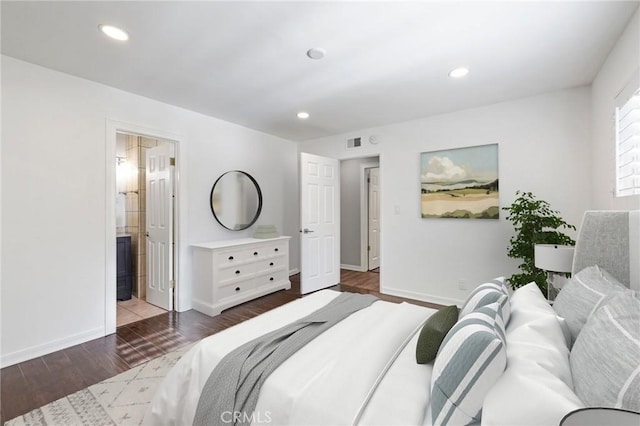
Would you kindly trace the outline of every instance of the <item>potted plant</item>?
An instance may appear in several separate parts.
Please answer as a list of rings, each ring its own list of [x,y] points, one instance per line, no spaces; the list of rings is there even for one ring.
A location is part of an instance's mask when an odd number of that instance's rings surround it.
[[[503,207],[508,213],[507,219],[513,223],[516,234],[510,238],[510,243],[507,253],[509,257],[523,260],[519,266],[521,273],[514,274],[507,280],[514,290],[535,280],[543,294],[547,294],[547,279],[546,272],[535,267],[534,262],[534,248],[535,244],[575,245],[575,241],[559,230],[568,229],[576,230],[575,226],[568,223],[559,216],[559,212],[551,209],[549,203],[543,200],[539,200],[530,192],[517,191],[515,200],[509,207]]]

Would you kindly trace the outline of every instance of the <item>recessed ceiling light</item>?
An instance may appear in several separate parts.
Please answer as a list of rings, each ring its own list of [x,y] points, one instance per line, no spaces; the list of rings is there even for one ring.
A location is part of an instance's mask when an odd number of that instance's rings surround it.
[[[460,68],[456,68],[449,72],[449,77],[454,78],[461,78],[465,76],[469,73],[469,69],[465,67],[458,67]]]
[[[309,117],[309,113],[305,112],[300,112],[296,114],[299,119],[308,119]]]
[[[317,48],[312,48],[307,51],[307,56],[311,59],[317,60],[322,59],[326,55],[326,51],[324,48],[320,48],[316,47]]]
[[[121,41],[128,41],[129,37],[128,33],[120,28],[110,25],[105,24],[101,24],[99,27],[100,31],[109,37],[116,40]]]

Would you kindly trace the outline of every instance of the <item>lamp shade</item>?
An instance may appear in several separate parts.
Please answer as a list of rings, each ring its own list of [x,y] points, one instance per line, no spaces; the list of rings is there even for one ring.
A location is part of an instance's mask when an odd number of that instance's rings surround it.
[[[574,247],[572,246],[557,245],[551,244],[536,244],[534,247],[534,261],[537,268],[548,271],[568,273],[572,271],[572,265],[574,253]]]

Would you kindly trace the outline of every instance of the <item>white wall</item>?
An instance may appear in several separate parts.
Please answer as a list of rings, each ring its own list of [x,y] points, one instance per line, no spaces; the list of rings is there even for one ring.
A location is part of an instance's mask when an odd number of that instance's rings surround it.
[[[181,310],[190,309],[190,243],[252,235],[253,228],[238,233],[225,230],[213,219],[208,202],[211,185],[220,174],[231,169],[245,170],[256,178],[263,190],[264,206],[258,223],[273,224],[288,234],[298,225],[291,226],[289,206],[297,206],[297,181],[290,178],[297,175],[297,148],[295,143],[102,85],[2,56],[2,256],[1,345],[2,365],[8,365],[103,335],[105,331],[105,285],[106,268],[106,157],[105,136],[108,119],[179,136],[180,144],[180,198],[181,220],[179,298]]]
[[[284,235],[291,235],[291,268],[299,266],[298,160],[294,143],[203,115],[2,56],[2,275],[1,352],[3,365],[103,335],[105,311],[105,119],[111,119],[181,136],[183,203],[182,300],[190,300],[188,243],[250,235],[252,230],[236,233],[222,229],[210,214],[207,198],[213,181],[226,170],[241,169],[253,174],[264,192],[264,210],[258,224],[275,224]],[[636,13],[590,88],[580,88],[301,143],[299,150],[342,159],[380,155],[382,175],[382,287],[385,292],[446,303],[459,301],[482,280],[516,271],[516,263],[504,255],[512,229],[503,217],[498,221],[422,220],[419,216],[419,152],[498,142],[500,146],[501,207],[511,203],[516,189],[529,190],[552,204],[568,221],[578,226],[584,209],[639,209],[640,197],[613,198],[613,99],[640,62],[640,11]],[[344,138],[362,135],[365,145],[359,152],[345,152]],[[368,136],[376,134],[381,144],[368,145]],[[458,289],[458,280],[467,280],[467,290]]]
[[[615,99],[617,95],[625,86],[634,72],[637,73],[640,65],[640,9],[638,9],[603,65],[600,70],[592,85],[592,154],[593,164],[591,178],[593,189],[592,209],[601,210],[635,210],[640,209],[640,195],[615,198],[615,124],[613,118],[615,111]]]
[[[532,191],[536,196],[549,202],[568,222],[578,225],[584,210],[589,206],[590,194],[589,146],[590,136],[590,90],[587,86],[509,102],[305,142],[300,145],[300,151],[342,159],[353,157],[380,155],[381,179],[381,290],[386,293],[443,303],[460,303],[473,288],[485,280],[501,275],[510,275],[516,271],[517,263],[506,256],[508,241],[514,230],[502,211],[500,220],[420,219],[420,152],[499,142],[500,206],[507,206],[514,200],[516,190]],[[366,144],[359,152],[345,151],[345,138],[362,136]],[[369,135],[376,135],[380,142],[376,146],[367,143]],[[467,281],[467,290],[458,289],[460,279]]]

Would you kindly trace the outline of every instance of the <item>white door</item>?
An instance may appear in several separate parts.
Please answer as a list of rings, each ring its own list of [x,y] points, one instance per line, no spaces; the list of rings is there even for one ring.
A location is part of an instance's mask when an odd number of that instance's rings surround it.
[[[147,278],[146,301],[167,310],[173,310],[172,280],[173,276],[173,188],[171,162],[173,145],[169,143],[162,143],[157,146],[146,150],[146,236]]]
[[[338,160],[305,153],[301,153],[301,235],[301,293],[305,294],[340,283],[340,189],[339,164]]]
[[[369,259],[368,268],[370,270],[380,267],[380,223],[379,214],[380,210],[379,183],[379,167],[369,169],[368,190],[368,239],[369,243],[368,258]]]

